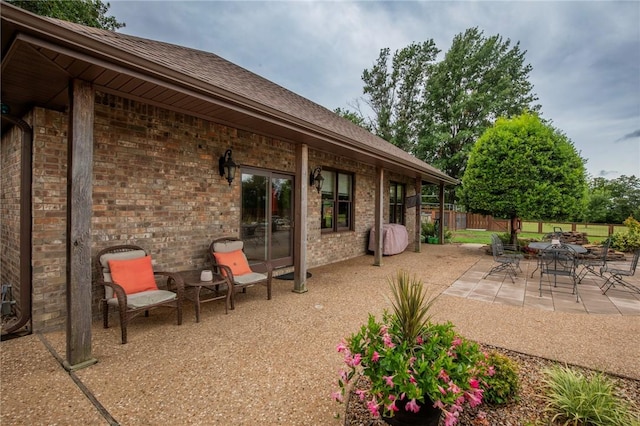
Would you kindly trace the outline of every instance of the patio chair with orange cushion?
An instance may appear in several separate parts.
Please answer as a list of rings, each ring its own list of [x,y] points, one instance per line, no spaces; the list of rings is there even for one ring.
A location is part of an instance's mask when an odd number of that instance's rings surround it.
[[[148,316],[150,310],[158,308],[169,308],[177,310],[177,319],[178,325],[182,325],[182,303],[184,292],[184,283],[182,278],[177,274],[153,271],[151,258],[143,248],[135,245],[120,245],[103,249],[97,254],[95,264],[98,277],[98,284],[104,287],[104,296],[102,303],[104,328],[108,328],[109,307],[117,308],[119,312],[122,344],[127,343],[127,325],[135,317],[143,313]],[[156,280],[157,275],[166,279]]]
[[[214,271],[229,279],[233,286],[231,301],[231,309],[235,309],[235,292],[241,289],[245,293],[247,288],[259,284],[267,286],[267,299],[270,300],[272,291],[272,271],[271,264],[267,262],[267,273],[265,274],[254,271],[249,264],[244,251],[244,242],[234,237],[223,237],[215,240],[210,244],[208,254]]]

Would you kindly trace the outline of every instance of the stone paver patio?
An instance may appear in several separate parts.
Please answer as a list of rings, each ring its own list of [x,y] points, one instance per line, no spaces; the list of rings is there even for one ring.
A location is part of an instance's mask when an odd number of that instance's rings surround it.
[[[545,275],[542,281],[542,297],[539,290],[540,276],[535,259],[523,260],[520,265],[522,272],[518,272],[514,284],[504,272],[485,276],[494,264],[492,258],[488,256],[480,259],[448,288],[442,293],[447,295],[488,302],[514,306],[526,306],[545,310],[575,313],[614,315],[640,315],[640,294],[631,292],[621,286],[613,287],[603,296],[600,287],[605,279],[589,273],[578,286],[579,302],[576,303],[576,298],[572,291],[572,283],[568,277],[558,277],[557,286],[553,287],[553,278],[550,282]],[[640,286],[640,277],[636,275],[627,279],[631,283]],[[623,261],[620,266],[625,267]]]

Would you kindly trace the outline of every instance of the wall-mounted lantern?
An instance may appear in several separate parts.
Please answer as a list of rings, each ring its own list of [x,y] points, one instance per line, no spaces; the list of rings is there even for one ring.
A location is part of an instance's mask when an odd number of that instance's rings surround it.
[[[324,178],[321,174],[322,168],[319,166],[314,169],[311,173],[310,178],[310,185],[316,188],[317,192],[320,193],[323,185],[324,179]]]
[[[219,162],[219,170],[220,176],[225,178],[228,182],[230,186],[235,177],[237,166],[233,161],[232,156],[232,149],[227,149],[224,154],[220,157]]]

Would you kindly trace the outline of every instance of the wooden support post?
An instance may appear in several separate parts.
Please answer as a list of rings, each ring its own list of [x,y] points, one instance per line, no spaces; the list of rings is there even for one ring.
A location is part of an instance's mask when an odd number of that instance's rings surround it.
[[[70,101],[68,134],[67,215],[67,275],[66,298],[67,302],[66,341],[66,358],[64,365],[67,370],[76,370],[93,364],[98,361],[92,357],[91,346],[92,305],[91,256],[92,179],[93,151],[94,99],[94,89],[90,84],[79,80],[72,80],[69,86],[69,97]]]
[[[438,241],[439,244],[444,244],[444,228],[445,224],[444,211],[444,184],[442,181],[439,185],[439,215],[440,219]]]
[[[307,292],[306,282],[307,264],[307,225],[308,207],[309,175],[308,147],[305,143],[297,146],[296,151],[296,162],[297,168],[296,172],[295,193],[296,206],[295,210],[294,227],[294,292],[299,293]]]
[[[383,250],[383,209],[384,195],[383,191],[384,185],[384,172],[381,167],[377,167],[376,171],[375,204],[375,226],[374,231],[375,237],[374,266],[382,266]]]
[[[421,199],[422,201],[421,192],[421,187],[422,181],[421,177],[417,177],[415,183],[416,198],[415,215],[415,247],[414,251],[419,253],[421,250],[421,226],[422,222],[421,217]]]

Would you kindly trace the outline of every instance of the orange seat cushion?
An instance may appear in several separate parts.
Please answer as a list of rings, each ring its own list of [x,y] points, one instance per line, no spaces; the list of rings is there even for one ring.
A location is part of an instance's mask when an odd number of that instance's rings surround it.
[[[146,256],[135,259],[119,260],[108,260],[109,268],[111,273],[112,281],[122,286],[127,294],[132,294],[144,291],[158,289],[155,279],[150,256]]]
[[[237,275],[238,276],[246,274],[253,272],[252,271],[242,250],[237,250],[230,252],[215,252],[214,256],[218,264],[228,266],[231,270],[233,275]],[[224,270],[222,270],[222,275],[226,274]]]

